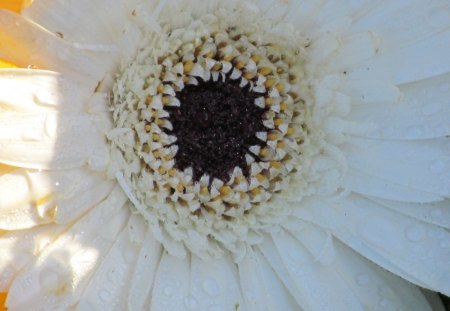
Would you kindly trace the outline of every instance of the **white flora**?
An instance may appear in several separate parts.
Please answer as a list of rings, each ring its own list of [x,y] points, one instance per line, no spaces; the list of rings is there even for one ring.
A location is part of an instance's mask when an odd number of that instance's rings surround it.
[[[425,310],[440,309],[435,296],[424,294],[420,287],[450,295],[450,44],[450,4],[443,0],[356,1],[310,0],[221,1],[73,0],[60,1],[36,0],[21,15],[0,11],[0,56],[26,69],[0,69],[0,291],[8,291],[7,310]],[[268,130],[256,135],[267,147],[251,146],[246,160],[251,172],[247,180],[237,167],[228,181],[210,180],[207,175],[194,183],[191,170],[175,170],[176,138],[163,131],[171,126],[164,107],[181,105],[174,93],[201,80],[223,80],[226,74],[262,94],[254,103],[269,110],[262,121]]]

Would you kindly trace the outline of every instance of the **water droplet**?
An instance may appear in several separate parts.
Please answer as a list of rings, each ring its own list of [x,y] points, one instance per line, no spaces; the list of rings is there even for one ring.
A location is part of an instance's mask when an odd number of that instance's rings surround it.
[[[173,289],[171,287],[167,286],[163,289],[163,291],[164,295],[168,297],[172,296],[173,292]]]
[[[449,248],[450,246],[450,241],[444,240],[443,239],[440,243],[440,246],[443,248]]]
[[[370,278],[367,274],[363,273],[360,273],[356,275],[356,281],[358,285],[363,286],[364,286],[370,283]]]
[[[413,242],[417,242],[423,239],[425,234],[424,230],[421,227],[415,226],[411,227],[409,227],[405,232],[406,237],[409,241]]]
[[[184,299],[184,303],[187,309],[190,310],[198,310],[199,306],[198,300],[191,296],[189,296]]]
[[[111,301],[112,295],[108,290],[102,289],[98,294],[99,299],[103,302],[105,303],[109,303]]]
[[[51,291],[57,289],[59,286],[60,280],[60,276],[57,272],[47,269],[43,269],[40,274],[39,279],[40,284],[44,290]]]
[[[206,278],[202,284],[202,286],[203,290],[210,296],[212,297],[220,295],[219,294],[219,287],[218,282],[211,278]]]

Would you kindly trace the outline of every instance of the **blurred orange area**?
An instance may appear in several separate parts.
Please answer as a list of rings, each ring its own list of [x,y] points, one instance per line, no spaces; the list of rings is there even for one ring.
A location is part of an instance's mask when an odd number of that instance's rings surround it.
[[[7,295],[7,293],[0,293],[0,311],[6,311],[7,309],[5,307],[5,303]]]
[[[0,8],[2,8],[10,10],[16,12],[20,12],[20,11],[24,5],[24,1],[22,0],[0,0]]]

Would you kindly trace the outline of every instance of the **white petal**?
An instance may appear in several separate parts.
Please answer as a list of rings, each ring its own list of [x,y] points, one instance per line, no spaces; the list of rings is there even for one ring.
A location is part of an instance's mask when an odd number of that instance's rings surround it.
[[[10,110],[20,112],[47,112],[50,110],[64,110],[81,112],[89,94],[88,89],[65,77],[61,74],[51,71],[32,69],[2,69],[0,72],[0,107]]]
[[[335,241],[336,255],[333,267],[341,277],[343,282],[348,285],[357,296],[359,300],[366,310],[401,310],[422,311],[432,310],[419,288],[404,280],[390,273],[385,271],[371,262],[361,257],[340,243]]]
[[[422,221],[428,223],[440,226],[450,230],[450,209],[448,208],[450,205],[450,200],[446,199],[439,202],[436,202],[424,204],[418,204],[401,202],[395,201],[376,198],[371,197],[370,199],[375,201],[382,205],[392,209],[402,214],[407,215]]]
[[[9,289],[14,279],[23,268],[34,260],[35,256],[46,246],[54,240],[62,231],[66,229],[66,226],[56,225],[45,225],[21,231],[7,232],[0,236],[0,249],[2,250],[0,254],[0,291],[5,292]]]
[[[91,160],[108,161],[108,148],[104,137],[97,129],[90,116],[84,113],[60,112],[49,112],[47,113],[28,114],[2,113],[0,118],[0,161],[6,164],[37,169],[67,169],[81,166]]]
[[[162,256],[155,278],[151,301],[151,310],[158,311],[162,310],[173,311],[188,309],[185,303],[188,302],[190,273],[190,262],[188,257],[180,259],[180,258],[172,256],[165,252]]]
[[[302,300],[301,306],[308,310],[362,310],[362,306],[347,285],[342,283],[338,275],[329,267],[314,260],[307,250],[288,233],[282,231],[272,235],[273,241],[280,255],[283,264],[295,283],[297,291],[293,294],[298,300]],[[339,283],[339,287],[335,285]]]
[[[412,43],[430,36],[450,26],[449,3],[444,0],[436,0],[432,2],[428,2],[419,0],[397,1],[383,2],[383,5],[377,6],[362,18],[355,22],[351,29],[354,31],[369,31],[375,29],[383,38],[383,43],[389,50],[409,45]]]
[[[137,25],[136,16],[140,10],[137,6],[138,0],[117,1],[112,5],[107,1],[102,0],[94,2],[87,0],[53,1],[44,0],[34,2],[20,13],[29,18],[70,43],[75,47],[88,51],[106,51],[110,50],[115,51],[122,56],[133,56],[142,40],[142,35]]]
[[[195,256],[191,256],[191,268],[190,295],[188,299],[190,306],[197,306],[192,310],[200,310],[210,308],[214,308],[228,310],[234,310],[239,306],[238,310],[245,310],[245,306],[242,297],[237,268],[230,257],[224,255],[222,258],[208,261],[204,261]]]
[[[153,237],[151,230],[148,230],[142,243],[142,244],[135,267],[130,289],[128,300],[128,308],[132,311],[138,311],[143,310],[145,306],[149,304],[149,300],[154,283],[155,275],[161,259],[162,248],[160,243]]]
[[[317,209],[311,213],[318,215],[309,217],[312,221],[330,229],[334,235],[354,249],[386,269],[401,276],[406,279],[420,285],[446,294],[450,293],[449,273],[441,268],[450,265],[450,233],[444,229],[417,220],[395,212],[357,195],[351,195],[341,201],[336,202],[328,201],[323,204],[317,204],[310,206]],[[299,208],[295,213],[299,217],[304,218],[301,212]]]
[[[96,270],[85,290],[80,302],[77,306],[76,310],[126,310],[127,302],[122,293],[126,292],[131,284],[133,268],[138,255],[138,245],[129,240],[127,229],[125,228],[119,235],[113,246],[106,255],[99,267]]]
[[[430,202],[434,202],[442,200],[442,196],[432,193],[418,190],[406,184],[400,184],[362,172],[356,169],[349,168],[345,177],[344,178],[344,182],[345,188],[354,192],[379,198],[409,202],[416,202],[421,203]]]
[[[377,125],[374,131],[363,133],[362,136],[386,139],[422,139],[442,137],[450,134],[450,124],[448,121],[450,117],[450,75],[447,74],[430,79],[424,80],[401,86],[400,90],[403,96],[401,102],[384,102],[378,101],[375,105],[354,106],[349,116],[350,120],[369,123]]]
[[[450,144],[450,139],[446,138],[422,141],[385,141],[370,139],[347,138],[350,145],[345,148],[347,155],[349,166],[361,172],[389,181],[415,189],[424,191],[444,196],[450,196],[450,160],[449,156]]]
[[[43,0],[32,2],[30,6],[24,9],[21,13],[35,22],[55,33],[59,33],[64,39],[81,43],[111,43],[117,38],[125,25],[132,17],[132,10],[138,1],[134,0],[130,1],[116,1],[113,6],[107,1],[102,0],[94,2],[87,0],[79,0],[59,1]]]
[[[93,91],[99,80],[102,80],[106,72],[114,68],[116,64],[116,53],[112,52],[96,52],[86,53],[64,41],[54,34],[46,30],[34,23],[14,13],[2,10],[0,13],[0,42],[2,42],[2,49],[0,52],[1,57],[9,60],[21,67],[26,67],[30,65],[43,69],[48,69],[64,73],[91,87]]]
[[[386,52],[381,53],[348,71],[349,76],[353,79],[367,79],[368,75],[373,79],[385,80],[397,84],[407,83],[424,79],[440,75],[450,71],[450,60],[447,56],[450,52],[450,27],[432,36],[410,45],[407,45],[399,49],[391,50],[387,49]]]
[[[48,246],[36,257],[34,262],[23,270],[14,281],[9,291],[7,305],[8,309],[28,309],[45,310],[57,306],[63,309],[73,305],[77,302],[97,265],[99,264],[101,256],[114,244],[115,238],[124,226],[129,215],[128,208],[123,208],[126,198],[121,189],[116,187],[109,197]],[[44,296],[50,298],[47,300],[41,298]]]
[[[265,310],[276,311],[281,310],[285,311],[296,310],[300,308],[289,294],[286,288],[285,288],[259,251],[254,251],[249,249],[242,262],[238,263],[240,282],[246,305],[248,310]]]

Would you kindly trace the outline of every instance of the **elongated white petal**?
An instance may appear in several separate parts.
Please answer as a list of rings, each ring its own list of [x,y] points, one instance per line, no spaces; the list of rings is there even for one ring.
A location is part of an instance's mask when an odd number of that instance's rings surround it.
[[[331,268],[316,261],[301,244],[296,241],[291,235],[282,231],[276,234],[272,234],[273,241],[280,255],[283,264],[288,272],[292,277],[298,291],[292,294],[305,301],[304,302],[306,309],[317,310],[362,310],[360,303],[348,286],[341,283],[339,287],[335,286],[339,281],[338,275]],[[320,297],[327,297],[327,300],[320,299]]]
[[[344,184],[347,189],[361,194],[385,199],[396,200],[406,202],[416,202],[421,203],[441,201],[443,197],[434,193],[419,190],[410,186],[410,185],[404,183],[400,184],[387,179],[373,176],[373,175],[362,172],[356,169],[350,168],[345,177]]]
[[[442,271],[442,267],[450,265],[450,253],[450,233],[446,230],[439,227],[425,223],[398,213],[360,196],[352,195],[338,202],[329,201],[312,205],[316,210],[304,212],[301,208],[296,210],[294,214],[303,219],[307,219],[327,228],[337,237],[349,246],[383,267],[415,283],[428,288],[448,294],[450,290],[449,274]]]
[[[355,79],[367,79],[368,74],[373,79],[386,80],[398,84],[407,83],[429,78],[447,73],[450,69],[450,61],[447,56],[450,52],[450,29],[448,28],[437,34],[401,48],[379,54],[362,64],[356,66],[349,71],[349,76]],[[427,61],[418,61],[426,55]]]
[[[22,67],[26,67],[30,65],[43,69],[48,69],[64,73],[79,81],[84,83],[94,89],[98,81],[102,80],[106,72],[113,69],[116,65],[116,51],[92,52],[88,53],[84,52],[59,38],[57,35],[47,31],[38,25],[14,13],[8,11],[0,10],[0,42],[2,42],[2,47],[0,54],[2,58],[7,59]]]
[[[155,239],[151,230],[148,230],[143,238],[141,248],[139,252],[137,260],[133,274],[128,297],[128,308],[132,311],[136,311],[143,310],[149,303],[151,295],[151,290],[153,289],[155,277],[159,264],[161,258],[162,248],[161,244],[157,241]]]
[[[353,107],[349,117],[352,120],[371,123],[376,125],[373,131],[360,134],[364,136],[385,139],[426,139],[439,137],[443,137],[450,134],[450,125],[448,121],[450,117],[450,75],[446,74],[437,77],[408,84],[401,86],[400,89],[403,99],[399,102],[383,102],[379,101],[374,105],[357,106]]]
[[[33,69],[0,69],[0,107],[11,111],[32,113],[43,112],[47,112],[50,110],[65,110],[77,112],[82,112],[90,91],[86,87],[82,86],[58,73],[50,71]]]
[[[66,226],[56,225],[50,224],[52,225],[40,226],[25,230],[4,233],[0,237],[0,249],[2,250],[0,254],[0,291],[7,292],[13,281],[24,267],[35,260],[35,256],[46,246],[54,240],[61,232],[67,228]]]
[[[123,297],[123,293],[126,292],[131,284],[131,277],[136,259],[138,254],[138,245],[129,240],[127,229],[125,228],[118,236],[112,247],[104,257],[103,261],[95,271],[80,300],[80,302],[75,310],[126,310],[127,301]]]
[[[108,150],[105,139],[97,129],[90,116],[84,113],[58,112],[47,112],[49,113],[26,114],[6,113],[0,114],[0,162],[12,165],[38,169],[65,169],[79,167],[91,161],[98,161],[102,163],[95,166],[105,166],[105,162],[108,163]]]
[[[137,0],[116,1],[113,6],[107,1],[102,0],[94,2],[87,0],[76,1],[72,0],[68,1],[52,1],[45,0],[34,2],[20,13],[29,18],[47,29],[77,48],[86,51],[99,52],[111,50],[119,55],[129,57],[133,56],[142,39],[142,35],[136,23],[136,15],[141,11]],[[83,23],[79,23],[82,19]]]
[[[151,310],[159,311],[164,310],[173,311],[187,309],[189,308],[189,300],[188,298],[189,294],[190,266],[190,262],[188,258],[179,258],[172,256],[167,253],[164,253],[161,258],[154,283],[154,287],[152,293],[151,306]]]
[[[76,42],[93,44],[102,43],[112,43],[120,34],[124,26],[132,16],[132,11],[138,1],[134,0],[130,1],[117,1],[112,7],[108,1],[101,0],[94,2],[86,0],[52,1],[44,0],[34,2],[28,7],[23,10],[22,14],[51,31],[57,33],[65,39]],[[79,23],[82,19],[83,23]]]
[[[450,160],[448,156],[450,148],[450,139],[446,138],[423,141],[386,141],[370,139],[365,139],[349,138],[347,142],[352,143],[344,149],[347,154],[349,166],[354,168],[362,172],[402,185],[443,196],[450,196]]]
[[[402,0],[401,1],[383,2],[383,4],[375,7],[362,18],[356,21],[350,30],[355,31],[369,31],[375,29],[383,38],[383,45],[389,50],[395,49],[410,45],[415,42],[431,36],[444,29],[450,26],[449,5],[447,1],[443,0],[439,0],[431,2],[426,2],[419,0],[406,1]]]
[[[89,213],[56,240],[49,245],[36,257],[34,262],[26,267],[17,277],[9,290],[7,307],[11,309],[28,309],[32,308],[43,310],[54,307],[66,308],[73,305],[77,302],[96,267],[100,262],[101,256],[114,244],[115,238],[125,224],[129,214],[128,210],[123,208],[126,198],[120,189],[116,188],[107,199]],[[42,299],[43,295],[47,296],[49,300]],[[98,224],[102,224],[100,231]]]
[[[242,295],[237,268],[229,255],[216,260],[204,261],[195,256],[191,256],[190,283],[190,295],[187,300],[188,304],[192,310],[199,310],[211,308],[230,310],[236,309],[241,310],[246,310]]]
[[[272,311],[283,310],[289,311],[294,310],[300,310],[300,308],[289,294],[287,290],[278,278],[259,251],[255,251],[249,249],[245,257],[238,265],[240,281],[245,302],[248,310],[268,310]]]
[[[427,223],[434,224],[445,228],[450,230],[450,209],[448,208],[450,205],[450,200],[447,199],[437,202],[422,204],[417,204],[401,202],[371,197],[370,199],[375,201],[382,205],[392,209],[402,214],[407,215]]]
[[[385,271],[371,262],[355,253],[347,247],[336,241],[335,240],[336,256],[332,266],[340,276],[343,282],[348,285],[358,298],[365,310],[370,309],[379,310],[390,310],[401,309],[415,311],[421,311],[432,310],[427,301],[421,292],[417,287],[402,279],[390,273]]]

